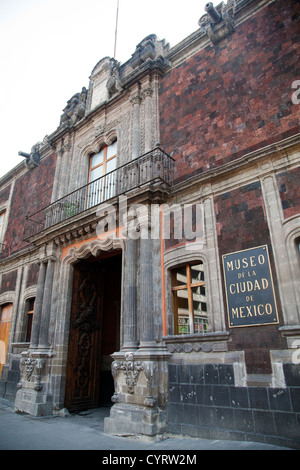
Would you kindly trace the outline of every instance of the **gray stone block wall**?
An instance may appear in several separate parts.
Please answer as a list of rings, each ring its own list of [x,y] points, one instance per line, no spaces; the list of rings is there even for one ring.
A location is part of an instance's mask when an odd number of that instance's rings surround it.
[[[17,386],[19,382],[20,378],[19,359],[13,359],[11,363],[10,367],[7,372],[7,376],[5,380],[1,380],[0,383],[0,396],[5,398],[13,402],[15,399],[16,394],[17,390]]]
[[[285,364],[284,369],[286,388],[252,387],[235,387],[233,366],[229,364],[169,364],[169,399],[167,409],[168,432],[202,438],[217,439],[227,439],[257,441],[291,447],[300,448],[300,367],[293,364]]]

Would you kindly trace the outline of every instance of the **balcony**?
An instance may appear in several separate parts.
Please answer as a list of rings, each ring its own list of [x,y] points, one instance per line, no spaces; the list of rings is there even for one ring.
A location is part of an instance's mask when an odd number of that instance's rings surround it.
[[[168,187],[172,185],[173,177],[174,160],[161,149],[158,147],[153,150],[91,182],[38,211],[33,214],[26,216],[26,221],[24,229],[24,240],[29,241],[32,237],[41,233],[45,230],[53,227],[63,222],[70,222],[72,218],[116,197],[127,193],[133,190],[150,184],[162,187]]]

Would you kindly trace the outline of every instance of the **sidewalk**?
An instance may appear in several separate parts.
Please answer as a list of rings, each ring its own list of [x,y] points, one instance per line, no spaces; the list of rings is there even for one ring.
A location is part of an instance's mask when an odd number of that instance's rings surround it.
[[[66,417],[59,416],[43,417],[33,417],[29,415],[15,413],[11,402],[0,397],[0,450],[77,450],[134,451],[145,451],[153,454],[153,451],[169,451],[169,452],[209,450],[288,450],[287,448],[251,442],[211,440],[175,437],[169,437],[160,441],[152,442],[136,438],[128,438],[111,436],[103,433],[104,418],[109,415],[109,408],[101,408]]]

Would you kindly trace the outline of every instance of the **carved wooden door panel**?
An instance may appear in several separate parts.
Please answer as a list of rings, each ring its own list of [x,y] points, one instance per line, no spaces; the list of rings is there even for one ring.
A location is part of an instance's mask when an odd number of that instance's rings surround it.
[[[67,363],[65,407],[72,411],[78,411],[90,408],[97,407],[98,403],[100,380],[101,347],[102,327],[103,305],[103,273],[100,266],[96,263],[81,263],[75,266],[74,273],[73,292],[70,325],[68,358]]]

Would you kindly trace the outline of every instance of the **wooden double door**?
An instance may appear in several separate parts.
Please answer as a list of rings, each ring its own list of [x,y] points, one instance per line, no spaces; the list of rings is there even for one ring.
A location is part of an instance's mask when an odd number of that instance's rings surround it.
[[[92,257],[75,265],[74,270],[73,292],[72,299],[66,379],[65,407],[70,411],[79,411],[111,404],[110,398],[113,394],[113,381],[110,369],[111,360],[110,355],[119,349],[121,282],[121,255],[109,256],[98,259]]]

